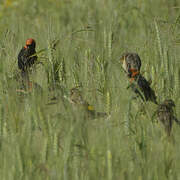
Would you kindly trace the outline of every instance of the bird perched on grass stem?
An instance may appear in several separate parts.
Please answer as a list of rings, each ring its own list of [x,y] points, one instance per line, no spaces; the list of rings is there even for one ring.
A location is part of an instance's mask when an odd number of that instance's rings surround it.
[[[107,114],[103,112],[97,112],[95,111],[93,106],[92,106],[87,102],[84,100],[81,94],[81,93],[78,88],[74,87],[76,88],[72,88],[70,92],[70,99],[71,103],[79,107],[80,108],[81,106],[81,109],[85,112],[87,116],[86,117],[94,119],[93,118],[103,117],[107,116]]]
[[[155,93],[150,86],[150,83],[140,74],[141,64],[141,60],[138,54],[136,53],[125,53],[121,56],[120,60],[122,64],[122,67],[126,73],[130,81],[130,86],[129,84],[128,88],[131,87],[131,88],[134,92],[140,96],[143,101],[149,101],[149,100],[157,104],[156,97]]]
[[[168,136],[172,135],[171,134],[171,133],[173,122],[174,121],[178,124],[180,125],[180,121],[174,116],[174,112],[173,108],[175,107],[175,104],[173,100],[169,99],[166,100],[162,103],[158,105],[157,113],[158,119],[164,126],[165,128],[165,130]]]

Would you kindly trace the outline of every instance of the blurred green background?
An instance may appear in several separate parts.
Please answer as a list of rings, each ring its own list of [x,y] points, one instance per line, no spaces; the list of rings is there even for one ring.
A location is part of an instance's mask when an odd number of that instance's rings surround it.
[[[100,180],[117,180],[122,179],[129,180],[136,179],[141,180],[180,179],[180,127],[173,125],[173,136],[171,140],[167,138],[162,126],[154,115],[157,107],[149,101],[143,105],[137,100],[132,100],[134,93],[127,89],[128,81],[120,66],[119,59],[123,52],[136,52],[140,55],[142,62],[142,72],[145,77],[152,80],[151,87],[155,90],[159,103],[168,98],[175,100],[177,117],[180,119],[180,2],[176,0],[90,0],[1,0],[0,5],[0,130],[0,179],[29,179]],[[38,50],[45,49],[42,53],[38,54],[41,64],[36,65],[36,70],[31,77],[32,81],[39,84],[42,92],[37,88],[30,93],[17,94],[18,83],[15,77],[18,71],[17,62],[17,54],[25,44],[26,38],[35,38]],[[81,110],[74,109],[67,99],[69,95],[69,89],[81,84],[84,98],[99,111],[110,114],[109,118],[100,118],[92,120],[85,119]],[[54,97],[58,97],[58,103],[51,105],[46,104]],[[56,48],[52,50],[52,42],[58,41]]]

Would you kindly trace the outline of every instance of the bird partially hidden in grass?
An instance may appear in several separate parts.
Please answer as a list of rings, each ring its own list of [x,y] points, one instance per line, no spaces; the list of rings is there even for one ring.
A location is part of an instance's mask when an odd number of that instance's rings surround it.
[[[136,53],[125,53],[121,56],[120,61],[122,63],[122,67],[126,73],[130,81],[130,86],[129,84],[128,88],[131,88],[134,92],[140,96],[143,101],[151,101],[157,104],[156,96],[154,91],[150,86],[150,82],[149,82],[140,74],[141,64],[141,60],[138,54]]]
[[[86,112],[85,113],[85,116],[92,119],[102,117],[106,117],[107,115],[107,113],[103,112],[99,112],[95,111],[93,106],[88,103],[88,102],[83,99],[81,92],[76,86],[74,89],[73,87],[70,91],[70,102],[77,107],[78,107],[79,110],[81,107],[82,111]]]
[[[158,120],[164,125],[165,129],[166,132],[169,137],[171,134],[171,133],[173,122],[174,121],[179,125],[180,125],[180,121],[175,117],[173,108],[175,107],[175,104],[173,100],[169,99],[166,100],[162,102],[162,103],[158,105],[157,114]]]
[[[30,38],[26,40],[26,44],[20,51],[18,55],[18,68],[20,69],[21,73],[22,85],[23,89],[26,89],[26,86],[29,90],[30,89],[32,88],[32,84],[29,79],[29,72],[30,72],[32,67],[35,63],[37,60],[37,56],[33,54],[36,54],[36,49],[35,51],[36,45],[36,43],[34,39]]]
[[[23,72],[27,72],[35,63],[37,59],[37,55],[33,56],[36,52],[35,47],[36,47],[36,43],[34,39],[30,38],[26,40],[26,44],[20,51],[18,55],[18,65],[19,69]]]

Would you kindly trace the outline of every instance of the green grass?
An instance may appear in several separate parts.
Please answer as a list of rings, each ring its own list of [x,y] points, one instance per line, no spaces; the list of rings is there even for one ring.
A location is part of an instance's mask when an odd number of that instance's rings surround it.
[[[174,142],[168,140],[162,126],[153,115],[157,107],[149,101],[142,106],[138,100],[131,100],[134,95],[131,91],[126,89],[128,81],[119,64],[119,58],[124,51],[138,52],[142,60],[142,70],[146,79],[152,79],[152,86],[156,93],[160,102],[169,97],[175,100],[177,117],[180,118],[180,12],[180,3],[176,0],[153,0],[149,1],[143,0],[128,1],[124,0],[60,0],[39,0],[35,1],[21,0],[5,0],[0,3],[0,129],[0,179],[4,180],[15,179],[30,179],[97,180],[101,179],[114,180],[122,179],[129,180],[136,179],[141,180],[180,179],[180,152],[180,128],[174,124],[173,129]],[[37,43],[37,51],[45,48],[47,49],[38,55],[43,65],[37,65],[36,71],[30,79],[42,86],[43,92],[35,90],[30,94],[21,95],[15,91],[18,89],[17,81],[13,78],[18,70],[17,63],[17,56],[27,38],[35,38]],[[111,115],[110,117],[91,120],[84,119],[82,111],[75,110],[65,97],[69,97],[69,89],[81,84],[84,98],[99,111],[104,111]],[[53,96],[59,96],[58,104],[46,105]],[[54,40],[60,40],[54,51],[51,47]],[[53,90],[49,91],[47,86],[51,86]]]

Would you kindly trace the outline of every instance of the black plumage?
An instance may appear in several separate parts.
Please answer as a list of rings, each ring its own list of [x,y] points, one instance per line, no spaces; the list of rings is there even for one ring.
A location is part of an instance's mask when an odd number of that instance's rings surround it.
[[[140,74],[136,75],[133,79],[133,81],[131,81],[129,86],[128,88],[130,87],[134,92],[140,96],[143,101],[151,101],[155,103],[156,104],[158,104],[156,98],[155,91],[150,87],[150,83]]]
[[[21,78],[22,82],[21,87],[24,89],[31,89],[32,84],[29,79],[29,73],[31,68],[35,63],[37,59],[37,56],[33,54],[37,53],[36,52],[35,47],[36,49],[36,43],[34,39],[31,38],[26,40],[26,44],[20,51],[18,55],[18,68],[20,69],[21,73]]]

